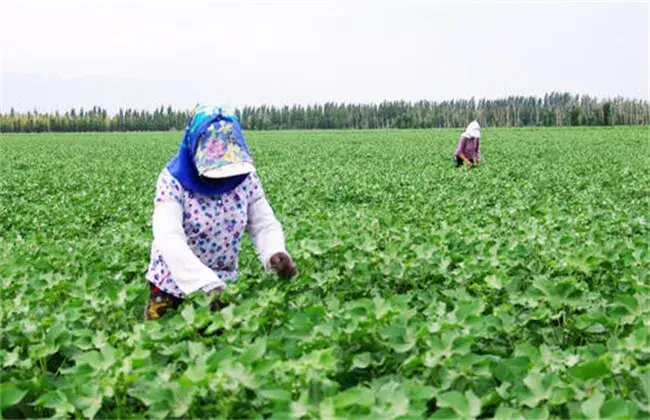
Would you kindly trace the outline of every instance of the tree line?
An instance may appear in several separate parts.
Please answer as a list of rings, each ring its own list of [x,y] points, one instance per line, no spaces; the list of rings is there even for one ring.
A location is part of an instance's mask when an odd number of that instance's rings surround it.
[[[650,125],[650,109],[648,101],[636,99],[617,98],[604,100],[588,96],[554,92],[540,97],[513,96],[501,99],[455,100],[438,102],[423,100],[415,102],[399,101],[386,101],[375,104],[354,104],[332,103],[310,105],[278,106],[246,106],[235,111],[245,130],[333,129],[454,128],[464,127],[469,121],[476,119],[484,126],[501,127],[641,125]],[[86,132],[182,130],[192,110],[176,110],[170,106],[157,108],[153,111],[129,109],[121,109],[111,116],[104,108],[96,106],[91,109],[73,109],[63,113],[17,112],[13,109],[0,115],[0,133],[37,132]]]

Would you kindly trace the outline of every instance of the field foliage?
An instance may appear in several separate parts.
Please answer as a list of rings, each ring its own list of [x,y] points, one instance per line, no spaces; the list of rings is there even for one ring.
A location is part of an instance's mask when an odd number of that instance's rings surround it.
[[[219,313],[209,313],[205,298],[197,295],[169,317],[148,324],[140,321],[148,291],[143,277],[149,256],[154,185],[160,170],[177,149],[179,133],[3,135],[0,139],[0,302],[1,409],[4,417],[73,416],[107,418],[155,417],[300,418],[387,418],[432,416],[436,418],[642,418],[650,416],[650,340],[650,171],[647,127],[588,129],[484,129],[482,144],[486,164],[474,170],[454,168],[451,160],[459,131],[250,132],[247,136],[267,194],[286,232],[288,245],[301,273],[291,282],[264,275],[248,238],[240,258],[240,281],[230,287],[223,298],[229,305]]]

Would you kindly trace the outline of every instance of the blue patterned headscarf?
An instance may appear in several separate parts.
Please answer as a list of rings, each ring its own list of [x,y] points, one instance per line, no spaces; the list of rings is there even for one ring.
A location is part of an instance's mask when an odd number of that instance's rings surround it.
[[[204,195],[218,195],[230,192],[246,179],[249,174],[255,171],[255,167],[241,129],[238,119],[234,114],[226,112],[223,108],[211,106],[199,106],[193,113],[188,122],[182,142],[177,155],[168,162],[167,168],[172,175],[182,184],[185,189]]]

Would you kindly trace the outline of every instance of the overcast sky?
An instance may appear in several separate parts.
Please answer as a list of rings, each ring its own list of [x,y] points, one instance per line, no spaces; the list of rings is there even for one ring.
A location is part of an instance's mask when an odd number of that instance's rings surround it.
[[[460,2],[314,1],[291,2],[125,1],[106,0],[64,1],[0,0],[0,52],[2,60],[2,111],[38,109],[45,111],[100,105],[112,112],[121,107],[153,108],[160,105],[188,108],[199,102],[237,106],[244,104],[288,104],[332,101],[365,102],[399,99],[405,100],[498,97],[512,94],[539,95],[555,90],[603,97],[622,96],[649,99],[649,7],[647,2],[625,3]]]

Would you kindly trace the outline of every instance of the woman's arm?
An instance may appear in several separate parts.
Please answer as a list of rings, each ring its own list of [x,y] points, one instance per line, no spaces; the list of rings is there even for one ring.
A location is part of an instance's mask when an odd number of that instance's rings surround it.
[[[281,278],[289,278],[297,274],[297,269],[286,249],[284,235],[280,222],[276,218],[267,200],[257,173],[253,173],[248,177],[244,188],[247,193],[248,203],[248,230],[257,249],[262,265],[269,271],[277,273]]]
[[[225,283],[208,267],[201,262],[188,245],[183,226],[183,206],[175,200],[155,203],[153,219],[153,229],[154,243],[162,255],[164,261],[170,271],[175,282],[184,294],[190,294],[202,288],[211,289],[225,287]]]
[[[263,196],[249,205],[248,214],[248,230],[257,249],[260,260],[263,266],[268,270],[272,269],[271,262],[271,258],[278,253],[284,253],[288,255],[285,245],[284,234],[280,223],[275,216],[266,198]]]

